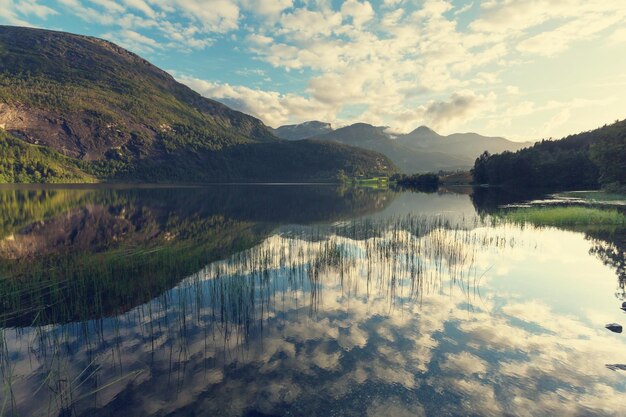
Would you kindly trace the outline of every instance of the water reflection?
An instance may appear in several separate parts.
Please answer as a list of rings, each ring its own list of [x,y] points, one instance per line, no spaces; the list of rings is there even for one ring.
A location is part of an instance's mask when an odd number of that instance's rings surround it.
[[[360,189],[340,190],[329,187],[263,187],[252,190],[249,186],[234,187],[133,189],[90,188],[84,189],[6,189],[0,191],[0,218],[4,219],[0,244],[0,276],[10,278],[0,281],[0,292],[4,295],[0,305],[0,320],[10,326],[76,321],[118,314],[151,299],[210,262],[258,244],[282,223],[308,223],[340,220],[382,209],[394,198],[393,192]]]
[[[212,223],[200,222],[195,236],[207,236],[203,248],[220,236],[224,249],[220,254],[202,249],[205,262],[169,291],[160,292],[142,304],[127,305],[120,312],[89,316],[90,320],[51,320],[66,299],[49,309],[47,325],[3,329],[2,372],[4,410],[17,415],[444,415],[620,415],[626,385],[623,372],[606,369],[605,364],[626,363],[624,337],[604,331],[603,324],[620,312],[614,297],[615,271],[589,252],[603,240],[592,241],[581,232],[492,223],[491,219],[467,214],[468,196],[408,194],[388,195],[374,194],[360,199],[374,203],[347,202],[324,222],[319,218],[295,226],[274,216],[267,221],[225,214]],[[136,268],[119,281],[159,276],[161,265],[173,265],[164,275],[179,275],[190,261],[185,257],[179,264],[164,261],[147,274]],[[221,226],[235,237],[254,228],[249,244],[237,246],[212,231],[227,219],[244,228]],[[142,227],[125,233],[137,238],[137,250],[148,251],[150,231],[173,232],[141,221]],[[88,310],[93,301],[83,289],[74,305]],[[108,252],[109,244],[87,246],[89,254]],[[82,260],[67,266],[67,272],[89,264]],[[21,233],[28,236],[29,226],[22,226]],[[143,254],[151,260],[158,252]],[[171,201],[173,214],[179,205]],[[193,205],[180,204],[182,211]]]
[[[614,269],[618,278],[618,287],[616,291],[616,297],[621,300],[626,300],[626,228],[622,225],[591,225],[583,226],[575,225],[561,225],[560,228],[582,233],[592,244],[589,253],[601,259],[604,264]],[[499,187],[489,188],[478,187],[472,189],[469,193],[472,203],[478,213],[482,216],[496,214],[503,211],[503,207],[520,204],[525,205],[530,204],[534,207],[555,206],[567,206],[580,204],[584,206],[590,203],[583,200],[563,199],[555,198],[550,194],[556,190],[539,189],[503,188]],[[626,210],[619,205],[612,207],[609,203],[605,208],[616,209],[625,214]],[[553,197],[546,199],[546,196]]]

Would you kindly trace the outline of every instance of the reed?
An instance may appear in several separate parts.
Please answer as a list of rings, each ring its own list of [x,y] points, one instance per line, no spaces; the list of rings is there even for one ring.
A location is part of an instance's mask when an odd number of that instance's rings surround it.
[[[531,207],[514,209],[505,211],[502,215],[504,219],[518,223],[529,223],[541,226],[593,226],[597,225],[610,226],[626,226],[626,215],[616,209],[605,209],[589,207],[573,206],[559,206],[555,207]]]
[[[491,228],[491,219],[470,218],[450,220],[440,216],[408,215],[383,219],[362,218],[336,224],[294,228],[273,234],[257,245],[240,244],[234,252],[226,251],[220,259],[209,261],[182,281],[167,279],[179,276],[195,266],[193,259],[182,255],[205,250],[205,246],[141,251],[141,257],[136,253],[116,252],[115,262],[85,259],[60,267],[56,280],[35,279],[31,287],[15,287],[12,306],[17,312],[32,311],[31,324],[4,330],[6,337],[21,341],[33,364],[31,379],[38,382],[34,391],[50,405],[49,414],[54,415],[64,410],[85,410],[104,390],[119,389],[149,371],[150,363],[125,364],[125,339],[139,337],[154,357],[168,352],[172,380],[183,381],[193,353],[191,347],[200,336],[206,349],[220,350],[223,354],[246,356],[248,339],[262,337],[266,328],[286,304],[313,317],[325,306],[327,289],[337,287],[345,300],[360,298],[385,302],[388,314],[419,304],[426,294],[441,291],[445,281],[469,296],[478,294],[481,278],[486,273],[476,265],[477,251],[516,245],[506,234],[506,228]],[[14,375],[11,351],[3,355],[2,386],[9,398],[5,404],[17,414],[24,405],[18,403],[12,390],[24,375]],[[120,295],[135,287],[149,299],[136,307],[128,308],[122,295],[116,308],[112,295]],[[97,279],[86,280],[64,275],[75,269],[84,277],[94,274]],[[167,291],[156,281],[174,282],[174,287]],[[41,305],[49,305],[51,311],[35,310]],[[38,294],[43,294],[39,304],[31,301]],[[82,353],[80,361],[74,355],[79,346]],[[144,265],[140,259],[151,259]],[[24,306],[19,300],[30,300]]]

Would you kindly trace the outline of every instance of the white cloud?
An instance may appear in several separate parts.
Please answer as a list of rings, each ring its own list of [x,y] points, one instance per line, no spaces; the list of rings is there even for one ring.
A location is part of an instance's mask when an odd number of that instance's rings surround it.
[[[551,56],[561,52],[569,48],[572,43],[578,40],[589,40],[606,29],[623,20],[625,14],[623,12],[611,14],[597,13],[587,15],[585,19],[579,19],[573,20],[552,30],[543,32],[521,41],[518,45],[518,50],[524,52],[528,52],[540,55]]]
[[[354,26],[360,28],[364,24],[373,19],[374,15],[374,11],[371,5],[368,1],[361,2],[357,0],[346,0],[341,7],[341,13],[346,17],[350,17]]]
[[[26,19],[33,17],[44,20],[48,18],[49,16],[58,14],[57,10],[41,4],[36,0],[30,1],[0,0],[0,23],[4,23],[12,25],[25,26],[32,26],[30,22]]]
[[[176,0],[176,4],[159,0],[125,0],[116,2],[111,0],[58,0],[68,13],[72,13],[84,20],[106,26],[118,27],[118,30],[111,30],[102,36],[128,47],[139,53],[149,53],[159,49],[175,48],[179,50],[188,51],[205,48],[214,42],[212,35],[226,32],[238,28],[239,8],[235,3],[229,0],[213,0],[209,2],[200,2],[192,0]],[[145,30],[150,30],[152,36],[141,32]],[[159,37],[154,36],[155,30]]]
[[[176,75],[178,80],[206,97],[218,100],[236,109],[252,115],[262,120],[268,125],[275,127],[297,120],[309,120],[319,116],[322,120],[334,121],[337,109],[323,104],[316,100],[293,94],[283,94],[273,91],[264,91],[242,86],[232,86],[228,84],[210,82],[191,77]]]
[[[251,12],[259,14],[263,16],[277,16],[286,9],[293,7],[293,0],[242,0],[242,4],[244,8],[251,11]]]
[[[461,7],[460,7],[454,11],[454,15],[457,16],[464,13],[468,11],[473,7],[474,3],[475,2],[471,2],[467,4]]]
[[[115,33],[108,33],[101,36],[137,53],[151,53],[158,49],[162,49],[163,45],[153,39],[131,30],[122,30]]]
[[[341,27],[342,17],[340,13],[328,9],[316,11],[305,9],[297,9],[292,12],[283,14],[280,20],[280,26],[277,33],[281,35],[286,35],[296,40],[307,42],[312,38],[325,37],[332,35],[334,31]]]
[[[18,1],[16,4],[16,9],[22,14],[29,16],[34,16],[41,19],[45,19],[49,16],[58,14],[58,12],[50,7],[39,4],[35,1]]]
[[[147,16],[151,18],[156,18],[156,13],[145,1],[141,0],[122,0],[125,5],[133,9],[140,11]]]
[[[124,13],[126,9],[125,7],[118,3],[113,0],[91,0],[92,2],[93,3],[101,7],[110,13]]]
[[[250,45],[250,51],[257,57],[282,70],[311,70],[306,91],[309,96],[332,109],[346,110],[352,106],[365,108],[358,116],[402,130],[409,128],[408,123],[429,123],[448,128],[454,124],[469,120],[482,110],[495,110],[496,95],[490,89],[507,89],[500,81],[504,70],[528,63],[519,59],[518,50],[532,56],[554,56],[566,50],[577,42],[600,36],[608,28],[616,26],[626,18],[626,7],[616,2],[572,0],[520,2],[511,0],[484,2],[480,6],[469,3],[455,7],[447,0],[426,0],[415,10],[399,1],[387,1],[377,13],[365,2],[348,0],[336,11],[325,2],[312,2],[306,7],[285,12],[275,28],[254,34],[254,38],[264,40]],[[479,9],[479,15],[470,22],[468,28],[460,29],[455,17],[471,9]],[[617,43],[624,36],[617,30],[612,38]],[[464,93],[479,90],[488,91],[472,97]],[[520,92],[509,89],[509,101]]]
[[[477,95],[471,91],[463,91],[458,93],[454,93],[448,101],[441,101],[435,102],[429,105],[426,110],[426,116],[432,121],[435,126],[439,126],[452,120],[457,119],[461,119],[473,116],[484,106],[494,99],[495,95],[487,96],[481,96]]]
[[[237,29],[240,16],[240,8],[235,0],[151,0],[152,3],[158,6],[165,12],[171,7],[176,7],[176,11],[181,13],[189,19],[199,24],[204,31],[208,32],[225,33],[229,31]]]
[[[310,91],[324,91],[328,94],[313,94],[309,97],[296,94],[283,94],[273,91],[266,91],[245,87],[207,81],[175,73],[176,78],[206,97],[218,100],[236,109],[253,115],[273,127],[291,123],[296,123],[306,120],[320,119],[339,125],[345,125],[355,121],[336,117],[345,102],[359,103],[364,101],[359,93],[362,80],[355,79],[354,84],[344,83],[344,88],[340,88],[341,79],[331,80],[323,89],[320,85]],[[431,100],[412,109],[406,109],[396,103],[395,107],[368,109],[358,115],[357,120],[377,125],[383,125],[390,121],[394,132],[407,132],[424,123],[435,128],[454,125],[491,108],[495,99],[495,94],[480,95],[468,90],[464,90],[453,94],[447,100]]]

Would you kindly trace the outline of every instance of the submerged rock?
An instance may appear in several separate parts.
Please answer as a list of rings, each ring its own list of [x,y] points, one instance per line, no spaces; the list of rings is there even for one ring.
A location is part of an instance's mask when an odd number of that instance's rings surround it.
[[[623,327],[622,329],[622,325],[615,323],[610,323],[605,326],[605,327],[610,330],[617,333],[622,333]]]

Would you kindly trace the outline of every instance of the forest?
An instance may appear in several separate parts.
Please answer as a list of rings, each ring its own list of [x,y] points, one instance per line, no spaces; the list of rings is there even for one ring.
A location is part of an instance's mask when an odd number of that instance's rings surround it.
[[[530,187],[554,187],[563,189],[590,188],[600,187],[610,190],[623,190],[626,186],[626,119],[597,129],[569,136],[559,140],[543,140],[530,147],[514,152],[508,152],[492,155],[486,152],[477,158],[471,173],[476,184],[502,185],[510,185]]]

